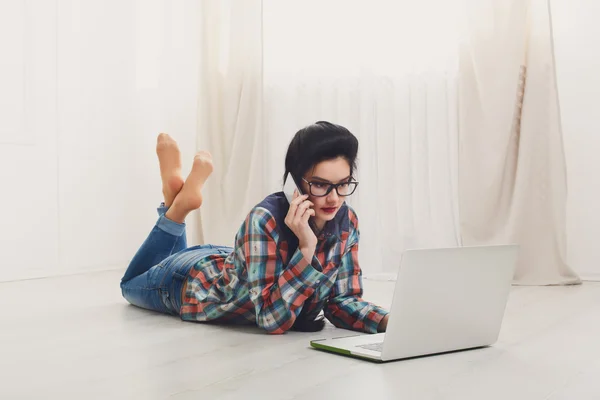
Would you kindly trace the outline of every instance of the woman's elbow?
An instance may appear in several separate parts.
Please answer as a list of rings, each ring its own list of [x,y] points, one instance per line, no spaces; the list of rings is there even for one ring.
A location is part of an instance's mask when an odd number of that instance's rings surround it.
[[[285,333],[290,330],[293,325],[294,321],[292,318],[287,319],[283,321],[276,321],[271,317],[262,318],[258,317],[257,320],[257,325],[261,328],[265,330],[268,334],[275,335],[280,335]]]

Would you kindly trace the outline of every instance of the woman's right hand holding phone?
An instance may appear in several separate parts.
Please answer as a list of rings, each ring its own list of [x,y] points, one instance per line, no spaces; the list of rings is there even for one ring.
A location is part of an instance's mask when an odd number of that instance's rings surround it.
[[[317,238],[309,224],[310,217],[315,215],[315,211],[311,208],[315,205],[308,200],[308,195],[299,195],[296,190],[294,193],[294,198],[290,205],[285,221],[286,224],[298,238],[299,242],[299,248],[303,254],[305,259],[311,264],[317,243]]]

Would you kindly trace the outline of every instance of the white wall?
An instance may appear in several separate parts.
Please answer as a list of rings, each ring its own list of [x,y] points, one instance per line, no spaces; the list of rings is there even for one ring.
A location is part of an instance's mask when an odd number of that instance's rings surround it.
[[[0,58],[0,157],[0,180],[2,187],[0,198],[1,219],[0,242],[2,257],[0,264],[0,277],[11,279],[35,271],[58,270],[58,192],[56,127],[57,123],[56,102],[57,85],[56,78],[56,10],[50,2],[39,2],[35,11],[27,8],[24,1],[1,1],[0,6],[0,48],[3,53]]]
[[[154,148],[157,132],[171,132],[183,147],[184,167],[189,168],[195,150],[199,31],[198,3],[192,0],[173,2],[162,0],[47,1],[41,0],[3,0],[0,4],[0,98],[0,179],[3,188],[0,198],[2,213],[0,281],[111,268],[124,268],[156,219],[155,207],[161,200],[160,176]]]
[[[600,2],[596,0],[552,0],[552,10],[558,83],[568,175],[568,205],[567,216],[568,260],[572,267],[585,279],[600,279],[600,176],[600,95],[600,48],[598,44],[600,37]]]

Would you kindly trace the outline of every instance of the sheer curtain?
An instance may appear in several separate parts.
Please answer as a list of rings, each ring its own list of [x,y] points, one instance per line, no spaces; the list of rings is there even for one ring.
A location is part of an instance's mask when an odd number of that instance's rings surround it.
[[[460,178],[461,228],[464,244],[519,243],[521,251],[514,282],[520,284],[571,284],[580,282],[579,278],[566,262],[566,198],[567,192],[565,163],[557,89],[549,5],[547,0],[467,0],[466,41],[461,49],[460,131]]]
[[[202,223],[206,241],[231,243],[236,229],[251,206],[270,193],[281,189],[285,151],[290,139],[299,128],[319,120],[328,120],[347,126],[360,140],[358,179],[361,183],[358,191],[349,202],[357,209],[361,225],[361,260],[366,276],[394,276],[402,249],[435,246],[456,246],[459,242],[457,203],[457,34],[454,23],[455,7],[443,0],[431,0],[414,3],[391,1],[362,2],[358,1],[265,1],[205,3],[209,10],[205,44],[213,53],[204,57],[203,80],[208,87],[202,118],[206,126],[199,134],[200,143],[216,153],[216,174],[211,181],[202,215]]]
[[[156,221],[156,206],[162,199],[160,175],[155,152],[156,136],[160,131],[173,133],[182,148],[185,169],[190,168],[196,141],[199,9],[196,1],[138,0],[113,0],[91,1],[1,0],[0,5],[0,178],[3,189],[0,206],[5,212],[0,240],[3,260],[0,266],[0,281],[51,276],[125,267],[148,233],[149,225]],[[189,241],[196,241],[191,223]]]
[[[455,246],[459,243],[456,195],[457,181],[457,105],[456,64],[457,34],[453,18],[457,10],[450,2],[438,1],[411,2],[381,1],[370,2],[352,1],[303,2],[266,0],[264,4],[264,92],[265,126],[273,162],[269,180],[270,190],[276,190],[281,182],[281,169],[287,144],[298,128],[320,119],[330,120],[346,126],[357,135],[360,143],[358,179],[361,183],[358,191],[349,201],[357,210],[361,227],[361,264],[367,276],[394,276],[402,249],[438,246]],[[433,7],[440,12],[429,13]]]
[[[366,276],[394,277],[403,249],[518,242],[522,251],[514,282],[528,284],[559,284],[580,282],[565,262],[565,221],[566,179],[554,68],[552,41],[547,0],[468,0],[374,1],[367,3],[358,0],[298,1],[289,0],[205,1],[204,5],[204,26],[200,146],[215,152],[216,172],[207,189],[207,200],[201,212],[206,242],[232,243],[235,231],[250,208],[268,194],[281,189],[284,154],[291,137],[300,128],[317,120],[329,120],[346,126],[359,137],[359,190],[349,201],[358,211],[362,233],[360,259]]]
[[[232,244],[237,230],[248,212],[266,193],[266,169],[268,158],[265,135],[263,131],[262,76],[262,1],[231,1],[207,0],[202,2],[201,64],[199,85],[198,136],[198,147],[212,152],[215,169],[204,190],[204,203],[200,213],[201,235],[205,243]]]

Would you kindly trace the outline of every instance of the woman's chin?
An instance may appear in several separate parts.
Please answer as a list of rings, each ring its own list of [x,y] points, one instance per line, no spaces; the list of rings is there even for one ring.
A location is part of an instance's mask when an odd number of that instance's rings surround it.
[[[335,212],[321,212],[317,213],[316,217],[321,220],[324,221],[330,221],[334,219],[339,209],[336,209]]]

